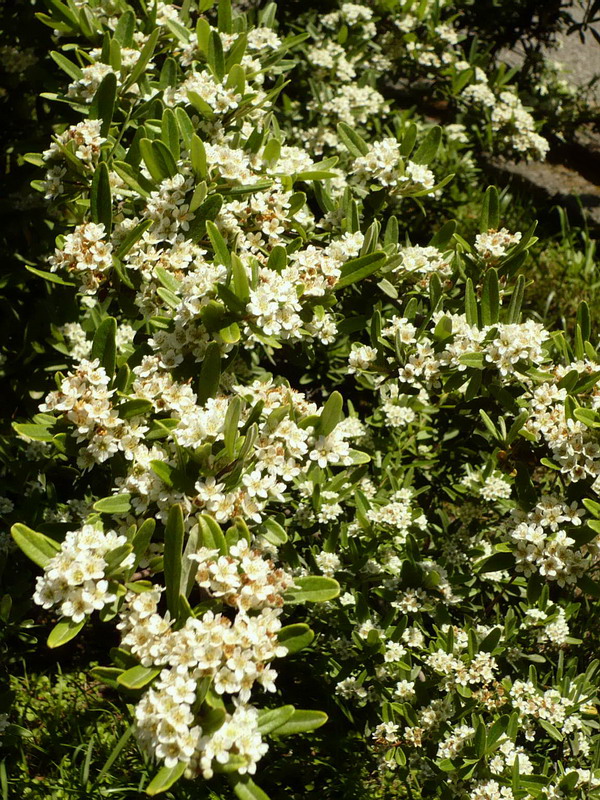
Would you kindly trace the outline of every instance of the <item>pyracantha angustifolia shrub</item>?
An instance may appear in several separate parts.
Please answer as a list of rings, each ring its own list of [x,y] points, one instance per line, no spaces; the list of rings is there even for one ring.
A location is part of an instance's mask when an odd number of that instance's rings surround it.
[[[470,800],[542,800],[599,797],[596,637],[585,619],[595,610],[600,533],[600,369],[587,306],[582,303],[571,340],[526,314],[526,266],[535,231],[506,229],[495,188],[484,193],[479,235],[468,237],[436,215],[453,180],[475,183],[474,147],[483,141],[516,157],[544,157],[548,146],[502,68],[486,73],[486,57],[470,47],[451,3],[406,2],[383,7],[346,3],[278,27],[274,5],[184,4],[52,1],[41,18],[55,33],[54,60],[67,76],[53,99],[63,116],[43,152],[27,156],[42,171],[34,185],[47,201],[56,246],[29,270],[45,282],[55,307],[50,343],[56,356],[34,417],[14,423],[14,454],[23,472],[26,502],[1,501],[16,543],[39,568],[32,602],[57,620],[47,643],[53,648],[85,635],[90,617],[111,629],[115,646],[92,675],[118,693],[130,711],[140,752],[156,766],[147,793],[165,792],[178,781],[229,781],[240,800],[267,798],[252,777],[284,737],[343,722],[379,787],[408,786],[412,797]],[[418,85],[457,115],[442,127],[397,107],[394,93]],[[304,696],[314,702],[307,709],[289,701]]]

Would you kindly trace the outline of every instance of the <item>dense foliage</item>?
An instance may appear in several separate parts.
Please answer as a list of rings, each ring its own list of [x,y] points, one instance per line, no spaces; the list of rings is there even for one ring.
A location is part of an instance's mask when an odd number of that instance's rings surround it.
[[[600,797],[597,635],[594,618],[600,593],[600,361],[588,302],[564,330],[545,324],[528,272],[552,246],[537,241],[534,222],[518,226],[510,196],[487,185],[481,171],[488,155],[542,160],[550,149],[544,123],[558,136],[591,110],[552,70],[533,69],[536,89],[502,63],[471,3],[416,0],[321,5],[245,3],[48,0],[23,33],[3,62],[22,89],[6,150],[17,222],[3,232],[8,264],[1,301],[10,316],[3,344],[7,417],[1,444],[5,486],[0,513],[13,534],[1,539],[5,593],[0,606],[7,673],[1,704],[2,790],[28,797],[129,797],[159,794],[177,798],[381,797],[522,800]],[[65,647],[71,672],[48,679],[43,668],[51,659],[35,633],[45,626],[49,651]],[[535,17],[547,42],[569,17],[566,7],[550,19]],[[17,124],[36,109],[26,149]],[[44,751],[59,765],[48,784]],[[19,15],[7,15],[6,30],[21,30]],[[587,240],[586,269],[595,254]]]

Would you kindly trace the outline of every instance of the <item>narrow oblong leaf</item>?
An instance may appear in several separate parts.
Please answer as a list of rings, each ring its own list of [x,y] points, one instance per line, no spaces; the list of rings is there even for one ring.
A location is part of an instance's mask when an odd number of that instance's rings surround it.
[[[361,280],[375,272],[384,264],[387,258],[386,254],[382,251],[377,251],[348,261],[342,266],[340,276],[334,288],[339,289]]]
[[[137,566],[147,550],[152,538],[155,529],[156,523],[154,519],[150,518],[143,522],[133,537],[132,542],[135,559],[135,568]]]
[[[296,623],[281,628],[277,635],[278,643],[287,648],[289,654],[295,653],[310,645],[314,638],[314,633],[310,627],[305,623]]]
[[[327,400],[323,408],[317,424],[315,427],[315,432],[323,436],[329,435],[334,429],[343,417],[343,397],[339,392],[334,391]]]
[[[98,359],[109,377],[113,376],[116,364],[116,341],[117,323],[115,318],[107,317],[99,325],[94,335],[91,351],[91,360]]]
[[[295,587],[287,591],[284,595],[285,604],[292,604],[310,602],[324,602],[333,599],[339,595],[340,588],[339,584],[335,579],[323,576],[309,576],[295,579]]]
[[[483,286],[481,301],[481,312],[482,322],[483,326],[497,324],[499,317],[499,307],[500,309],[498,274],[495,268],[490,268],[486,273]]]
[[[126,514],[130,509],[130,495],[123,493],[100,499],[94,503],[93,508],[100,513],[115,514]]]
[[[365,156],[369,151],[369,147],[365,141],[354,129],[344,122],[340,122],[337,127],[337,132],[339,137],[350,153],[355,157]]]
[[[13,539],[17,545],[26,556],[37,565],[43,568],[47,566],[54,557],[60,550],[60,544],[52,539],[40,533],[33,530],[21,523],[17,523],[11,527],[11,534]]]
[[[308,732],[316,729],[322,726],[328,719],[327,714],[321,711],[296,709],[289,719],[280,726],[271,731],[272,735],[287,735]]]
[[[206,220],[206,229],[210,239],[215,255],[215,260],[227,267],[231,267],[231,256],[225,240],[218,228],[211,220]]]
[[[498,192],[495,186],[489,186],[485,192],[480,221],[480,232],[486,232],[489,230],[497,230],[499,226],[500,213],[499,208],[499,199]]]
[[[124,92],[130,88],[140,78],[144,71],[154,52],[160,33],[160,28],[158,27],[153,30],[141,51],[140,55],[123,87]]]
[[[93,222],[103,224],[107,235],[110,235],[112,224],[112,199],[108,166],[104,161],[98,164],[93,176],[90,197],[90,211]]]
[[[234,792],[238,799],[239,800],[270,800],[267,794],[258,786],[254,782],[247,774],[242,776],[238,775],[230,779],[233,787]]]
[[[295,709],[293,705],[288,705],[274,709],[264,710],[259,713],[257,728],[261,734],[267,734],[276,728],[282,725],[290,719],[294,713]]]
[[[117,75],[113,72],[109,72],[103,78],[95,94],[90,107],[90,119],[101,119],[100,133],[102,137],[107,137],[113,117],[117,93]]]
[[[49,634],[47,641],[47,646],[52,649],[62,646],[72,640],[81,631],[84,626],[86,619],[76,623],[71,619],[65,618],[57,623]]]
[[[198,401],[202,406],[210,397],[214,397],[217,393],[219,385],[221,372],[221,361],[220,348],[219,344],[215,342],[211,342],[207,347],[202,364],[198,381]]]
[[[170,509],[165,530],[164,557],[164,573],[165,577],[167,606],[172,616],[176,618],[180,607],[179,598],[181,591],[182,559],[184,528],[183,510],[180,504],[174,504]]]
[[[182,777],[187,766],[186,762],[179,762],[173,767],[162,767],[145,790],[147,795],[154,796],[166,791],[172,787],[177,780]]]
[[[426,165],[432,162],[436,155],[441,141],[442,130],[440,126],[434,126],[428,133],[424,140],[411,157],[411,161],[420,165]]]
[[[146,686],[160,674],[161,668],[146,667],[139,665],[131,668],[120,674],[117,679],[118,684],[128,689],[135,690],[140,689]]]

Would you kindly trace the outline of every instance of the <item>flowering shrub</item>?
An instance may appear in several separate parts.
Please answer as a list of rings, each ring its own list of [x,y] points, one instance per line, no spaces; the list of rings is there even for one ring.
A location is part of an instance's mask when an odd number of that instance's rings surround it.
[[[51,56],[68,77],[52,99],[67,110],[48,146],[27,158],[42,171],[34,185],[49,203],[56,247],[31,272],[46,283],[56,308],[50,339],[57,356],[32,420],[15,421],[10,453],[23,472],[27,502],[2,500],[14,541],[39,569],[32,602],[57,619],[47,642],[54,649],[85,633],[91,618],[116,631],[115,645],[92,673],[129,710],[141,754],[155,766],[147,794],[166,792],[180,779],[217,787],[223,774],[240,800],[264,800],[260,761],[288,735],[321,731],[341,717],[377,785],[395,797],[452,798],[523,800],[599,797],[596,644],[586,618],[600,594],[597,578],[600,524],[599,371],[588,306],[581,304],[572,337],[548,329],[525,312],[526,265],[535,230],[511,231],[502,224],[497,190],[485,191],[478,235],[464,238],[454,222],[430,221],[430,236],[417,244],[410,227],[415,210],[435,208],[457,169],[473,175],[473,140],[459,121],[441,127],[397,108],[381,83],[384,74],[431,80],[513,154],[544,156],[547,146],[502,70],[488,78],[475,51],[468,62],[451,3],[404,2],[385,10],[348,2],[320,17],[306,10],[305,34],[278,25],[273,3],[245,12],[228,2],[173,5],[50,0],[42,19],[55,33],[59,48]],[[291,696],[321,700],[321,707],[297,708]]]

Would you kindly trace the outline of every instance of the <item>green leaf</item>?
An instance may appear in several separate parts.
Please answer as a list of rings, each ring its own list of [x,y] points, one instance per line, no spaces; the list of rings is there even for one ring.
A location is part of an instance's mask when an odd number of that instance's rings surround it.
[[[54,273],[42,270],[26,265],[25,267],[28,271],[45,280],[52,283],[65,286],[75,286],[76,284],[72,282],[64,280],[64,279]]]
[[[150,466],[152,470],[169,488],[173,488],[173,475],[176,471],[174,467],[161,460],[150,460]]]
[[[177,174],[177,166],[174,158],[167,146],[160,140],[151,140],[143,137],[140,141],[140,151],[143,159],[153,179],[158,182],[162,181]]]
[[[469,367],[479,369],[483,369],[485,365],[485,355],[482,353],[465,353],[460,355],[458,360],[462,364]]]
[[[277,728],[271,731],[272,735],[280,736],[308,732],[316,729],[322,726],[328,719],[327,714],[321,711],[315,710],[295,710],[293,714],[287,721]]]
[[[444,250],[449,244],[453,237],[457,227],[456,221],[450,220],[444,224],[440,230],[434,235],[429,244],[439,249]]]
[[[247,774],[242,776],[238,775],[229,779],[231,783],[235,794],[239,800],[270,800],[267,794],[255,784],[253,780]]]
[[[135,557],[135,568],[137,566],[147,550],[152,538],[156,524],[154,519],[150,518],[142,523],[134,535],[132,540],[133,550]]]
[[[160,33],[161,29],[158,27],[153,30],[141,51],[139,57],[123,87],[123,91],[129,89],[142,75],[146,69],[147,65],[153,55]]]
[[[64,618],[55,625],[49,635],[47,641],[47,646],[52,649],[62,646],[72,640],[81,631],[84,626],[86,619],[76,623],[70,619]]]
[[[259,712],[257,728],[262,735],[266,735],[276,728],[282,725],[291,718],[295,710],[293,705],[287,705],[275,709],[263,710]]]
[[[117,679],[118,684],[128,689],[137,690],[146,686],[160,674],[162,668],[145,667],[140,665],[131,668],[121,673]]]
[[[116,341],[117,323],[115,318],[107,317],[99,325],[94,335],[91,351],[91,360],[99,359],[101,365],[105,370],[109,378],[113,376],[116,364]]]
[[[154,220],[144,220],[127,233],[127,234],[116,251],[115,256],[117,259],[122,260],[132,248],[143,236],[146,231],[154,224]]]
[[[202,546],[217,550],[220,555],[226,555],[228,552],[227,542],[219,524],[208,514],[201,514],[198,518],[198,523],[200,528],[201,540]]]
[[[235,254],[231,254],[232,282],[233,289],[236,295],[244,305],[248,302],[250,295],[250,290],[247,272],[242,260]]]
[[[71,61],[62,54],[56,51],[51,51],[50,56],[61,69],[70,77],[75,81],[81,80],[83,78],[84,74],[80,67]]]
[[[130,494],[119,494],[100,499],[94,503],[93,508],[100,513],[113,514],[126,514],[130,509]]]
[[[225,65],[222,42],[220,37],[217,31],[212,30],[209,36],[208,45],[207,60],[210,70],[218,81],[221,82],[225,74]]]
[[[339,595],[340,588],[338,582],[332,578],[321,576],[308,576],[294,579],[295,588],[289,589],[284,595],[284,599],[287,604],[291,604],[311,602],[324,602],[333,599]]]
[[[519,275],[515,286],[513,290],[509,307],[507,314],[507,323],[518,323],[520,319],[521,309],[524,296],[524,292],[526,281],[524,275]]]
[[[562,741],[564,739],[564,735],[553,725],[547,721],[539,717],[538,721],[541,726],[553,738],[558,741]]]
[[[115,667],[95,667],[90,670],[90,673],[93,678],[114,689],[118,689],[119,685],[117,682],[118,677],[123,673],[122,669]]]
[[[498,552],[487,558],[483,562],[481,566],[477,568],[477,572],[482,574],[492,572],[508,570],[514,567],[515,561],[513,554],[509,553]]]
[[[165,530],[164,557],[164,570],[166,590],[167,607],[172,617],[177,618],[180,605],[179,598],[181,591],[182,557],[184,530],[183,510],[180,504],[174,504],[170,509]]]
[[[208,197],[194,212],[194,218],[190,224],[190,228],[188,232],[188,236],[192,241],[196,242],[203,236],[206,231],[206,225],[207,221],[215,219],[218,215],[223,203],[223,198],[219,193]]]
[[[484,279],[481,301],[481,309],[482,323],[484,326],[497,324],[499,317],[499,310],[500,306],[499,299],[499,291],[498,274],[495,268],[489,268]]]
[[[123,403],[119,406],[118,412],[121,419],[130,419],[136,416],[144,415],[150,411],[153,407],[152,401],[136,398],[135,399],[129,400]]]
[[[214,251],[216,264],[217,263],[223,264],[224,266],[231,267],[231,255],[228,249],[226,241],[215,224],[210,220],[206,220],[206,229]]]
[[[287,251],[285,247],[281,245],[275,245],[269,255],[267,262],[267,268],[275,271],[280,272],[287,266]]]
[[[140,170],[133,166],[128,162],[114,160],[112,164],[113,169],[130,188],[142,197],[148,197],[154,188],[153,183],[143,175]],[[154,224],[153,220],[149,220],[150,224]]]
[[[238,427],[240,419],[242,407],[242,402],[240,396],[236,396],[229,401],[224,424],[224,443],[226,454],[231,461],[235,454],[235,447],[239,434]]]
[[[263,532],[263,537],[272,544],[276,546],[280,546],[284,544],[288,541],[288,536],[284,528],[272,518],[267,518],[263,523],[265,529],[267,530]]]
[[[483,234],[489,230],[498,230],[500,218],[499,207],[499,199],[498,192],[495,186],[489,186],[485,192],[480,221],[480,230]]]
[[[101,119],[100,133],[102,137],[107,137],[113,117],[117,93],[117,75],[113,72],[109,72],[103,78],[95,94],[90,107],[89,119]]]
[[[343,418],[343,397],[339,392],[334,391],[325,403],[318,421],[315,426],[315,434],[325,436],[329,435]]]
[[[314,633],[306,623],[296,623],[282,627],[277,636],[279,644],[287,648],[289,654],[295,653],[310,645],[314,638]]]
[[[197,572],[198,566],[197,562],[189,558],[190,555],[195,554],[202,545],[201,536],[200,525],[196,524],[191,529],[183,552],[182,561],[182,571],[181,580],[182,594],[186,599],[190,594],[195,582],[195,576]]]
[[[411,123],[406,130],[399,145],[399,152],[402,158],[408,158],[413,151],[418,133],[417,124]]]
[[[60,550],[60,544],[52,539],[27,527],[21,523],[17,523],[11,527],[11,534],[16,544],[26,556],[38,566],[45,568]]]
[[[440,126],[434,126],[428,133],[424,140],[410,159],[413,163],[421,165],[426,165],[432,162],[436,155],[441,141],[442,130]]]
[[[198,382],[197,394],[199,405],[205,404],[209,397],[213,397],[217,394],[219,386],[221,371],[221,363],[220,348],[219,344],[215,342],[211,342],[207,347],[201,367]]]
[[[466,285],[465,305],[466,321],[471,326],[478,326],[478,310],[476,297],[473,282],[471,278],[467,278]]]
[[[173,767],[162,767],[145,790],[147,795],[154,796],[166,791],[172,787],[175,782],[181,778],[184,773],[187,766],[186,762],[179,762]]]
[[[104,162],[100,162],[97,167],[93,176],[90,197],[90,210],[93,223],[103,223],[107,236],[110,235],[112,224],[112,201],[108,165]]]
[[[336,290],[342,288],[365,278],[378,270],[385,262],[387,258],[386,254],[382,251],[377,251],[348,261],[342,266],[340,277],[334,287]]]
[[[597,412],[591,409],[580,407],[576,407],[573,411],[573,415],[577,420],[583,422],[587,427],[594,428],[600,428],[600,414]]]
[[[365,141],[354,129],[344,122],[340,122],[337,126],[337,132],[340,139],[349,151],[355,158],[366,155],[369,151],[369,147]]]
[[[584,341],[589,341],[591,334],[591,321],[589,305],[583,300],[579,305],[577,313],[577,322],[581,331],[582,337]]]
[[[172,109],[166,108],[163,114],[161,122],[161,140],[168,149],[175,160],[179,158],[180,153],[179,138],[179,130],[176,119],[175,114]]]
[[[190,152],[191,165],[195,176],[197,180],[205,180],[208,174],[206,154],[204,144],[198,135],[194,133],[191,139]]]
[[[600,519],[600,503],[599,503],[588,498],[583,498],[582,502],[586,509],[595,517]]]
[[[19,434],[35,441],[49,442],[54,440],[54,435],[46,425],[27,423],[13,423],[12,428]]]
[[[219,0],[217,18],[218,30],[228,34],[232,33],[232,13],[231,0]]]
[[[192,90],[187,90],[187,96],[189,101],[194,108],[207,120],[211,120],[216,116],[211,106],[196,92]]]

